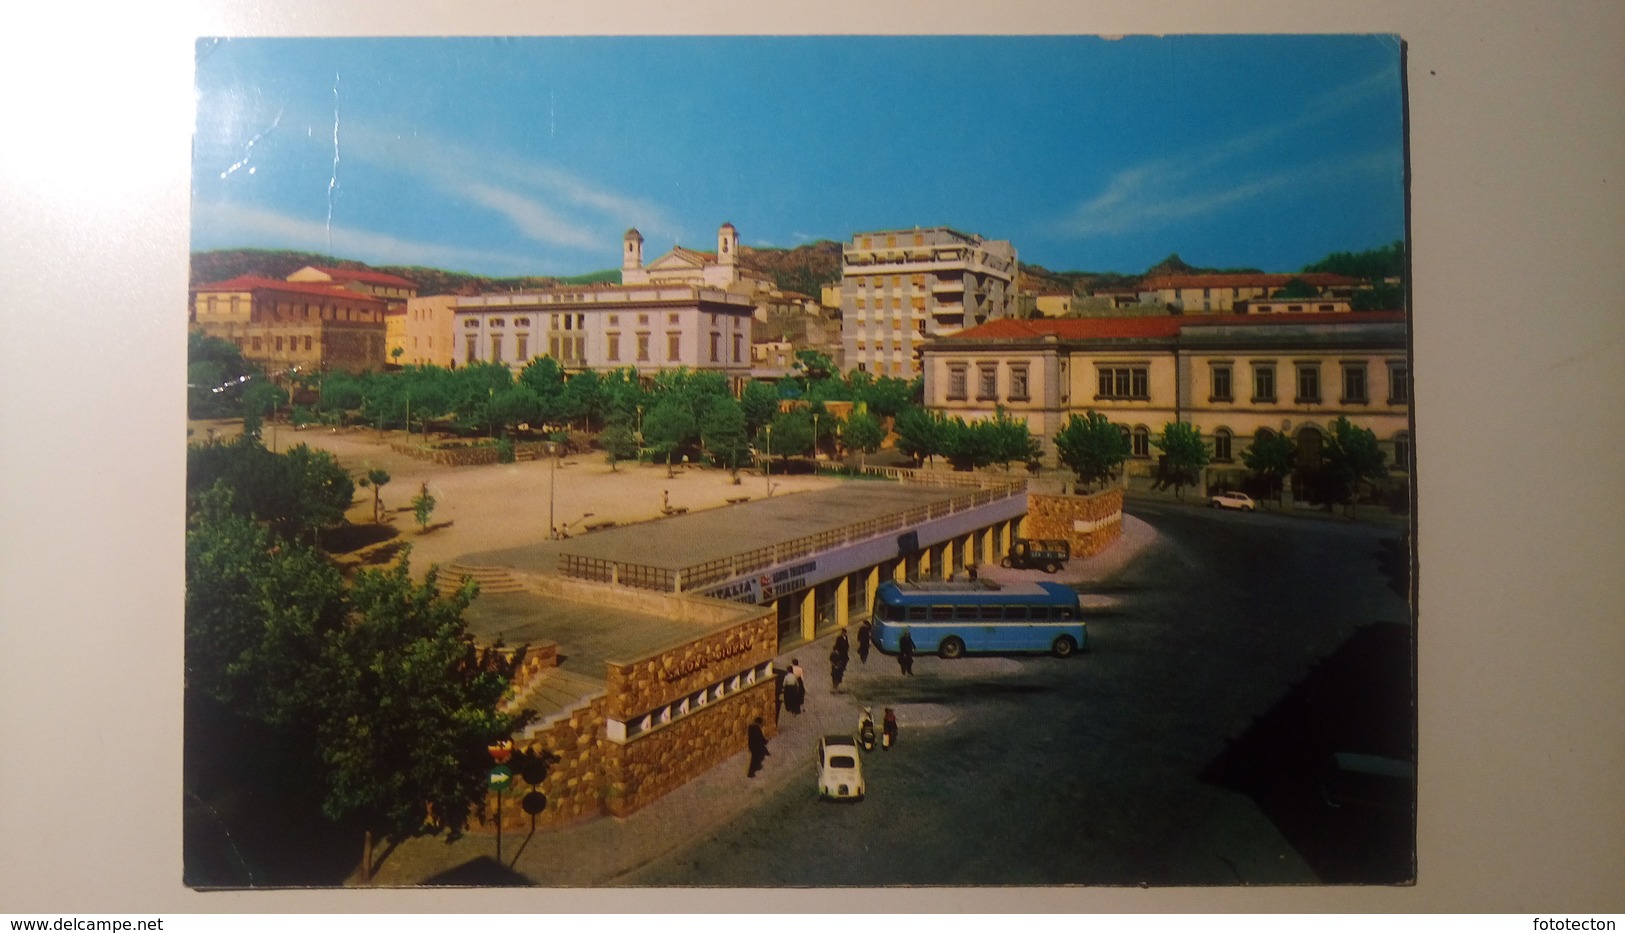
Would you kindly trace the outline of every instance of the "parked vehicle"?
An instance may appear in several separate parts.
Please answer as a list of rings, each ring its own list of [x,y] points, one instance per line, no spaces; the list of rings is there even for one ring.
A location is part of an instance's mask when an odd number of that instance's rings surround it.
[[[1049,652],[1064,658],[1088,647],[1087,632],[1077,591],[1052,581],[998,585],[982,583],[921,582],[901,584],[888,580],[876,589],[873,642],[882,653],[895,655],[906,630],[919,653],[935,652],[947,660],[969,653]]]
[[[1210,498],[1210,508],[1225,508],[1236,509],[1250,512],[1256,510],[1256,503],[1246,494],[1234,491],[1220,492]]]
[[[1063,539],[1016,539],[1011,546],[1010,551],[1001,561],[1001,567],[1018,569],[1041,568],[1047,573],[1056,573],[1070,558],[1070,542]]]
[[[820,799],[845,800],[861,800],[865,794],[865,787],[861,764],[861,759],[856,742],[850,735],[826,735],[820,740],[817,767],[817,782]]]

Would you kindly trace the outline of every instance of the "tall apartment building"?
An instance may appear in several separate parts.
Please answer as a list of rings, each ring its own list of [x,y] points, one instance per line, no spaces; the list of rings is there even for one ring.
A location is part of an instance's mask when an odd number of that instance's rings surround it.
[[[1017,253],[1008,241],[990,240],[944,227],[859,232],[843,249],[843,278],[839,288],[845,365],[878,375],[911,378],[921,373],[921,355],[924,343],[991,320],[1014,315],[1016,307]]]

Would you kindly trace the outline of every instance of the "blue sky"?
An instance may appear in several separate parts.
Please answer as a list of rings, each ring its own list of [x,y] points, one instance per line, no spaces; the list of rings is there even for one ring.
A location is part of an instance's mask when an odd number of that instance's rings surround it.
[[[618,266],[621,234],[630,226],[644,233],[647,260],[678,244],[712,250],[717,226],[732,221],[745,245],[785,247],[877,229],[941,225],[1013,242],[1022,260],[1057,270],[1140,272],[1172,252],[1197,265],[1291,271],[1332,252],[1381,246],[1404,236],[1403,111],[1399,41],[1391,36],[1190,37],[692,37],[237,39],[198,43],[192,248],[254,247],[311,250],[378,264],[424,265],[491,275],[569,275]]]

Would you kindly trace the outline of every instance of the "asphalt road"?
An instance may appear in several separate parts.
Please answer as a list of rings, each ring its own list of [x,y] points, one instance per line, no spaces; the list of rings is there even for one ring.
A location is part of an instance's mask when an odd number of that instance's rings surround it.
[[[856,698],[874,707],[915,706],[945,711],[933,726],[905,731],[896,749],[864,756],[869,798],[853,805],[817,801],[811,770],[716,832],[619,880],[634,885],[821,886],[938,885],[1196,885],[1402,882],[1414,877],[1412,793],[1328,807],[1324,790],[1344,788],[1328,768],[1336,751],[1414,759],[1410,619],[1403,582],[1390,579],[1399,535],[1391,529],[1289,516],[1215,512],[1188,506],[1134,503],[1129,511],[1158,529],[1160,541],[1115,578],[1085,589],[1092,652],[1075,658],[921,659],[914,678],[868,676],[850,683]]]

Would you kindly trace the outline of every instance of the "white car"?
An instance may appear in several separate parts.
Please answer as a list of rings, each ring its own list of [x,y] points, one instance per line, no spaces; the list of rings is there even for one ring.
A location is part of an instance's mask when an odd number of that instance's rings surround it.
[[[1210,506],[1214,508],[1226,508],[1237,509],[1250,512],[1256,510],[1256,503],[1245,493],[1231,491],[1217,494],[1210,498]]]
[[[817,767],[818,794],[821,799],[845,800],[860,800],[866,795],[859,750],[855,740],[850,735],[827,735],[820,740]]]

